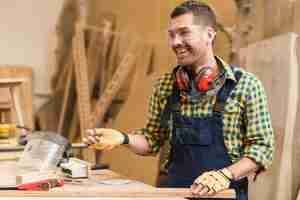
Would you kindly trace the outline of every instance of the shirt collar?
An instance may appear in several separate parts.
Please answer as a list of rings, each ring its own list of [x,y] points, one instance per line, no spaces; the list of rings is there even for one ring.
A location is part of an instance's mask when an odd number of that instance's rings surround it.
[[[224,60],[217,56],[215,56],[216,62],[217,60],[218,65],[221,69],[221,73],[223,70],[225,74],[225,78],[227,79],[231,79],[235,81],[236,81],[236,79],[233,71],[230,65],[224,61]]]

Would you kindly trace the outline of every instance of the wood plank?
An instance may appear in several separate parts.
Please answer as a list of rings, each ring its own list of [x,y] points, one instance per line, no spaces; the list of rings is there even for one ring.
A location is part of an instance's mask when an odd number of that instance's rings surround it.
[[[96,127],[101,127],[104,117],[110,106],[113,100],[121,88],[124,84],[125,81],[127,80],[128,76],[135,66],[135,63],[136,59],[140,52],[136,43],[135,44],[131,44],[131,45],[128,51],[124,56],[120,64],[117,69],[108,85],[98,101],[97,102],[95,107],[95,111],[92,114],[92,120]]]
[[[89,88],[87,67],[87,63],[84,34],[84,29],[82,28],[82,24],[78,23],[76,27],[76,33],[73,39],[73,56],[75,68],[76,93],[77,95],[77,108],[79,113],[79,117],[80,129],[81,139],[85,137],[85,130],[91,128],[95,127],[93,122],[91,119],[91,98]],[[96,158],[95,151],[91,149],[87,149],[83,151],[84,159],[94,164],[96,163]]]
[[[74,37],[73,44],[73,56],[75,68],[76,89],[78,101],[78,107],[80,123],[81,137],[85,137],[85,129],[90,128],[94,127],[92,126],[91,126],[89,118],[90,118],[91,107],[90,102],[90,96],[88,83],[87,68],[87,63],[85,51],[84,41],[84,33],[82,28],[80,24],[78,24],[76,29],[76,33]]]
[[[24,112],[22,112],[20,95],[19,94],[20,90],[17,90],[21,88],[16,87],[11,87],[10,89],[11,97],[16,113],[17,117],[17,121],[16,121],[19,126],[25,127],[23,115]]]
[[[56,91],[62,89],[65,85],[65,77],[67,70],[67,64],[70,60],[72,49],[72,39],[75,33],[75,24],[79,17],[79,11],[78,2],[73,0],[64,0],[60,15],[57,21],[56,26],[57,47],[55,53],[56,57],[55,62],[56,63],[51,83],[53,90]]]
[[[250,199],[272,199],[276,200],[289,199],[295,199],[296,191],[292,191],[292,186],[295,175],[300,173],[292,169],[293,158],[292,155],[293,149],[300,145],[293,145],[293,141],[297,138],[295,134],[300,131],[295,129],[296,121],[300,116],[295,114],[299,108],[298,102],[299,90],[299,83],[298,81],[299,73],[298,69],[299,67],[296,55],[296,48],[298,44],[297,35],[292,33],[288,33],[260,42],[251,45],[241,50],[242,59],[241,60],[247,70],[257,75],[265,87],[269,101],[268,100],[272,120],[272,124],[274,128],[276,152],[273,166],[267,172],[262,174],[254,184],[250,184]]]
[[[65,68],[69,69],[67,74],[65,87],[64,89],[62,105],[61,111],[59,117],[58,125],[57,130],[58,133],[62,133],[64,125],[65,117],[67,110],[70,94],[72,80],[74,76],[74,68],[73,64],[72,59],[69,59],[67,66]]]
[[[300,125],[299,121],[300,119],[300,108],[299,104],[298,104],[296,112],[296,122],[294,129],[294,136],[292,144],[290,144],[292,147],[292,199],[295,199],[299,190],[300,190],[300,173],[299,169],[300,163],[300,150],[299,146],[300,142],[300,135],[299,137]],[[297,47],[296,51],[297,55],[298,65],[299,67],[300,62],[300,39],[298,34],[297,41]],[[300,87],[298,86],[298,96],[300,93]],[[298,84],[299,86],[299,81],[298,79]],[[298,69],[298,74],[299,72],[299,68]],[[297,76],[300,77],[300,74]]]
[[[12,86],[17,86],[21,84],[26,81],[28,81],[28,78],[23,77],[21,78],[2,78],[0,79],[1,87],[3,86],[4,87],[8,87],[14,85]]]
[[[85,29],[89,31],[90,39],[89,43],[87,56],[88,60],[89,71],[90,83],[90,90],[94,89],[95,83],[99,87],[101,94],[104,90],[106,84],[111,77],[108,77],[106,71],[114,66],[108,65],[107,58],[108,52],[109,52],[113,34],[113,29],[116,23],[116,15],[109,13],[102,13],[98,18],[95,24],[91,26],[86,24]]]
[[[188,197],[191,198],[196,197],[200,197],[192,195],[189,188],[165,188],[143,189],[116,188],[97,188],[97,190],[86,188],[85,190],[77,191],[79,190],[69,191],[64,191],[63,188],[54,188],[50,192],[30,191],[0,191],[0,196],[11,197],[71,197],[99,197],[104,198],[102,197],[119,198],[150,198],[154,199],[159,198],[166,198],[170,199],[177,198],[184,198]],[[223,198],[230,199],[235,199],[235,194],[234,190],[226,190],[220,192],[213,196],[201,196],[201,198],[209,199],[210,198],[225,199]]]

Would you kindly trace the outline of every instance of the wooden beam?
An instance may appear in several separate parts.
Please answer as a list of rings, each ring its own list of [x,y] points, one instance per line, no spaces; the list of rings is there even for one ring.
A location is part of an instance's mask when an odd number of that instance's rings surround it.
[[[62,108],[59,117],[57,132],[61,134],[62,134],[63,129],[64,125],[65,117],[67,110],[69,97],[70,95],[71,85],[74,72],[74,67],[72,59],[68,59],[68,62],[66,67],[64,68],[68,69],[68,73],[67,74],[65,86],[63,95]]]
[[[81,140],[85,135],[85,130],[90,128],[94,128],[94,125],[90,119],[91,107],[88,79],[87,64],[87,60],[85,50],[85,46],[84,33],[81,25],[79,21],[76,27],[76,33],[73,39],[73,55],[75,70],[75,75],[77,100],[77,107],[79,115],[80,128]],[[95,151],[90,149],[86,149],[83,153],[84,159],[87,160],[93,164],[96,162],[96,158]]]
[[[89,71],[88,70],[90,91],[94,89],[95,84],[98,84],[102,93],[105,87],[104,82],[109,78],[106,73],[108,69],[114,67],[108,64],[107,59],[107,55],[110,49],[110,45],[112,41],[114,23],[115,24],[116,16],[112,14],[104,14],[97,17],[100,18],[96,22],[95,26],[97,29],[90,28],[90,26],[86,25],[85,30],[89,31],[90,39],[88,47],[87,55]]]
[[[129,49],[122,59],[120,64],[116,70],[110,82],[107,86],[99,100],[97,102],[95,107],[95,111],[92,114],[92,120],[94,125],[95,123],[97,127],[101,125],[103,121],[104,117],[110,106],[113,100],[117,94],[128,77],[129,73],[133,70],[136,59],[138,56],[139,51],[137,49],[138,46],[135,42]]]

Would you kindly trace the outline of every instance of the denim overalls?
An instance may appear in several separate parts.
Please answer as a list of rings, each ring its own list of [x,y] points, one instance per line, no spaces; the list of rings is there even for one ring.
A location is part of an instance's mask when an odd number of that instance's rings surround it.
[[[223,114],[226,100],[237,83],[232,80],[226,79],[225,83],[218,93],[212,116],[204,117],[188,117],[181,115],[179,110],[180,102],[180,92],[175,86],[172,93],[168,98],[166,106],[163,112],[162,117],[163,124],[169,121],[172,135],[171,138],[171,155],[168,167],[168,175],[166,180],[160,184],[160,187],[189,187],[198,176],[204,172],[212,170],[218,170],[231,165],[231,161],[229,157],[227,149],[224,143],[223,132]],[[248,181],[246,177],[242,179],[231,183],[230,188],[235,188],[237,195],[237,200],[248,200]],[[238,82],[242,74],[238,72],[235,75]]]

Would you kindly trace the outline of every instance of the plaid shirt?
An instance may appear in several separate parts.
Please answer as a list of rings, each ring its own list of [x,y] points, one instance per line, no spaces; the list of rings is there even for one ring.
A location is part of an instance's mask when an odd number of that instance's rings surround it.
[[[236,86],[233,90],[225,105],[223,124],[223,132],[225,144],[232,162],[238,161],[241,157],[245,156],[251,158],[265,168],[269,167],[273,159],[274,143],[274,137],[269,113],[267,104],[267,100],[265,92],[261,82],[252,74],[240,68],[232,68],[220,58],[216,57],[222,70],[224,79],[231,79],[235,81],[234,71],[241,71],[242,75]],[[153,154],[159,152],[160,148],[166,141],[170,142],[170,129],[162,127],[160,118],[167,101],[167,97],[172,93],[174,78],[170,72],[158,79],[154,87],[154,91],[150,99],[148,120],[145,128],[138,130],[137,133],[145,136],[149,143]],[[211,116],[213,112],[213,106],[216,99],[216,95],[208,95],[204,98],[200,98],[198,102],[192,101],[181,103],[180,113],[185,116],[198,117]],[[216,85],[225,83],[220,78],[216,78]]]

